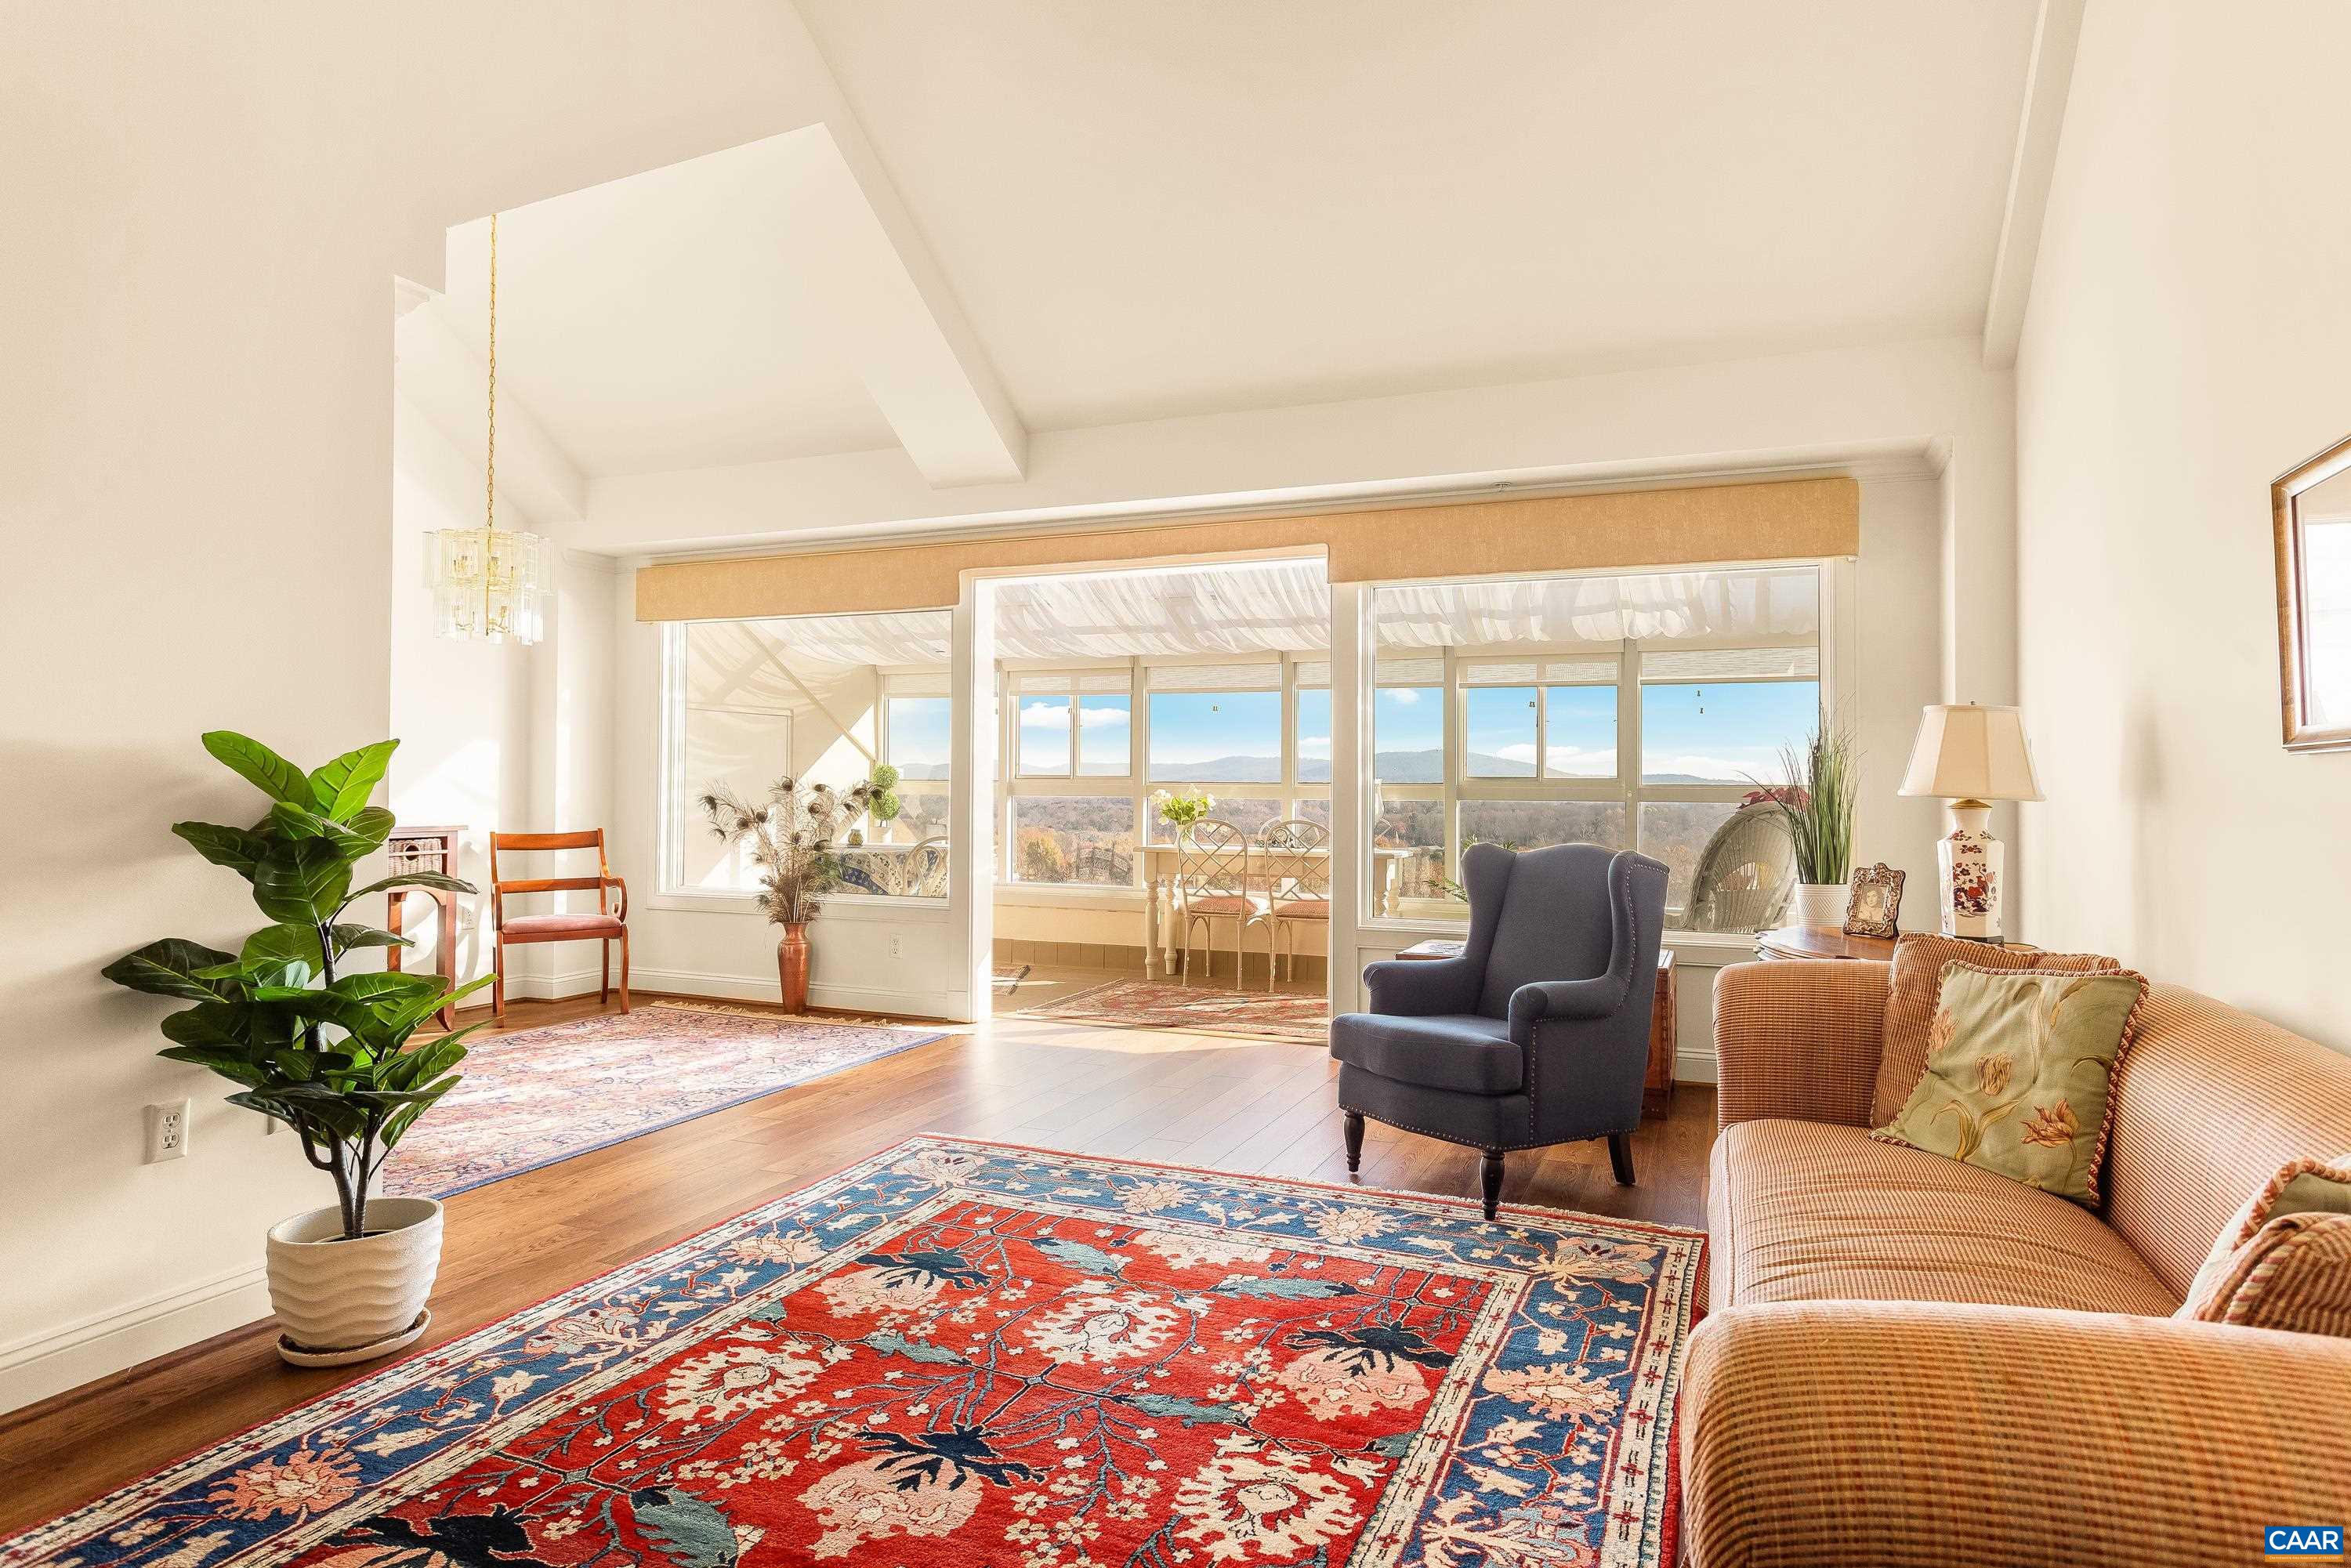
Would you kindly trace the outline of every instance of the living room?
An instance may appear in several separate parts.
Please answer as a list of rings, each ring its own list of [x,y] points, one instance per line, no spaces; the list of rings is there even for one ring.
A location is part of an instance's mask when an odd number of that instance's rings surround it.
[[[2331,5],[1724,5],[870,6],[832,0],[236,11],[20,0],[6,11],[8,511],[26,542],[12,598],[10,1103],[0,1173],[0,1564],[382,1560],[943,1561],[1005,1540],[1023,1562],[2207,1562],[2302,1552],[2346,1521],[2340,1387],[2351,1382],[2351,1032],[2333,984],[2343,875],[2346,450],[2330,78],[2351,26]],[[617,1470],[579,1434],[606,1418],[652,1421]],[[1980,1412],[2020,1401],[2067,1424],[2053,1446]]]

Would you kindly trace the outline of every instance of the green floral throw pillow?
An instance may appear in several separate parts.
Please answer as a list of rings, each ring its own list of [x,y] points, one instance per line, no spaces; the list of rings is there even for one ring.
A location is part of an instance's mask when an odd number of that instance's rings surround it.
[[[2120,1061],[2147,982],[2135,973],[2077,974],[1988,969],[1956,961],[1945,965],[1929,1028],[1927,1071],[1893,1121],[1872,1136],[1944,1155],[2094,1207],[2099,1202],[2098,1177],[2105,1152],[2112,1074]]]

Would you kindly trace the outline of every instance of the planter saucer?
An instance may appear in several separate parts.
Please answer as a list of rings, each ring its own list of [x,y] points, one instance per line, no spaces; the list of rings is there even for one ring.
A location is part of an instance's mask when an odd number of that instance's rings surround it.
[[[432,1314],[428,1307],[406,1328],[388,1337],[359,1346],[338,1349],[317,1350],[298,1346],[281,1333],[277,1339],[277,1348],[281,1359],[293,1365],[308,1367],[336,1367],[372,1359],[403,1349],[416,1342],[430,1325]]]

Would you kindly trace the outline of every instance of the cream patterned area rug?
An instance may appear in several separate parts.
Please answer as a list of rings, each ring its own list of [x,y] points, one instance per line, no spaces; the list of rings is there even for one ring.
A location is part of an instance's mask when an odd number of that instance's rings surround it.
[[[1137,979],[1119,979],[1022,1010],[1018,1017],[1131,1028],[1152,1028],[1327,1044],[1329,1026],[1328,1000],[1323,995],[1230,990]]]
[[[1676,1559],[1676,1414],[1687,1343],[1705,1290],[1702,1233],[1516,1205],[1488,1223],[1474,1201],[1347,1188],[924,1136],[277,1417],[0,1546],[0,1568],[225,1568],[227,1564],[339,1568],[776,1568],[819,1562],[884,1568],[1649,1568]]]
[[[625,1015],[603,1015],[537,1030],[472,1037],[460,1084],[415,1124],[387,1163],[382,1195],[443,1197],[732,1106],[942,1038],[945,1030],[872,1026],[737,1006],[661,1001]]]

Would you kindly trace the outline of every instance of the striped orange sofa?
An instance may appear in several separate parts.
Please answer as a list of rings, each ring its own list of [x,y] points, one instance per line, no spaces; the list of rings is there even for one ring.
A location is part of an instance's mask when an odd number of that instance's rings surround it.
[[[1716,985],[1720,1133],[1711,1156],[1709,1314],[1688,1345],[1680,1429],[1688,1561],[1699,1568],[1770,1564],[2197,1564],[2261,1561],[2263,1526],[2351,1523],[2351,1341],[2174,1319],[2193,1276],[2236,1207],[2289,1158],[2351,1151],[2351,1059],[2190,991],[2153,986],[2116,1081],[2103,1214],[1940,1156],[1869,1140],[1890,969],[1874,962],[1768,962],[1726,967]]]

